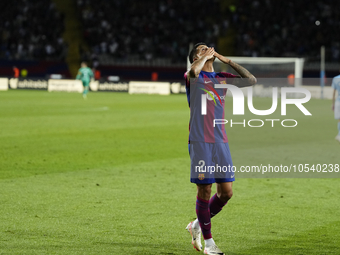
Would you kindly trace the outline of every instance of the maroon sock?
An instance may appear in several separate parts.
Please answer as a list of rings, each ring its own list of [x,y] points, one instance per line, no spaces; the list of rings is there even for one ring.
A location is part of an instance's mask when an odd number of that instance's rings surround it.
[[[211,231],[210,211],[209,208],[209,201],[197,197],[196,204],[196,212],[197,216],[202,232],[204,239],[208,239],[212,238]]]
[[[217,193],[209,200],[209,202],[210,218],[214,217],[217,213],[218,214],[227,203],[225,203],[218,198]]]

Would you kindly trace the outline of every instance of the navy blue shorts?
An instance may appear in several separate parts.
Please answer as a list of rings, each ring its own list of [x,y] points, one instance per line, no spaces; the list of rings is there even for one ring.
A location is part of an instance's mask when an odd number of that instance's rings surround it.
[[[191,174],[190,178],[192,183],[201,184],[206,184],[227,182],[231,182],[235,181],[235,174],[228,143],[216,143],[194,142],[191,141],[189,145],[189,151],[191,162]]]

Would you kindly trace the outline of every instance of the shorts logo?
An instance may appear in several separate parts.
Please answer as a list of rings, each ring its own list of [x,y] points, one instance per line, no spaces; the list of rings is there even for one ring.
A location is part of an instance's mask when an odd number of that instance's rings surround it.
[[[203,180],[205,178],[204,174],[199,174],[198,177],[199,180]]]

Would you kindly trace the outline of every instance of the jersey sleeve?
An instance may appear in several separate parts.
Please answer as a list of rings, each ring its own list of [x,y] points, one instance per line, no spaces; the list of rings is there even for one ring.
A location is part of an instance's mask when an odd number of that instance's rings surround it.
[[[187,71],[184,75],[184,76],[186,83],[186,87],[190,87],[190,81],[192,82],[191,85],[195,85],[197,82],[198,78],[190,78],[189,80],[188,73],[190,71]]]
[[[225,77],[228,83],[233,83],[234,78],[240,77],[238,75],[230,74],[232,73],[222,72],[218,73],[221,75],[219,76]]]
[[[80,69],[79,69],[77,74],[76,79],[79,80],[81,79],[82,73]]]
[[[235,75],[230,73],[224,72],[220,72],[220,75],[221,73],[224,77],[229,78],[234,78],[239,76],[237,75]]]
[[[336,77],[334,77],[332,81],[332,85],[331,85],[333,89],[335,89],[336,91],[337,87],[337,83],[338,85],[340,82],[340,77],[338,76]]]
[[[187,72],[185,72],[184,74],[185,84],[186,82],[186,87],[189,87],[190,85],[190,81],[189,81]]]

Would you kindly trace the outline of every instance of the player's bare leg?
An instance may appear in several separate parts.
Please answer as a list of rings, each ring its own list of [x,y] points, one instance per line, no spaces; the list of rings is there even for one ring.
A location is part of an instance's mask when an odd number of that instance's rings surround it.
[[[223,183],[216,183],[217,193],[218,198],[225,204],[230,200],[233,194],[232,186],[233,182],[225,182]]]
[[[340,142],[340,120],[339,118],[338,125],[338,134],[335,138],[336,140]]]
[[[197,184],[197,197],[201,198],[201,199],[209,201],[209,200],[211,196],[211,190],[212,184]]]

